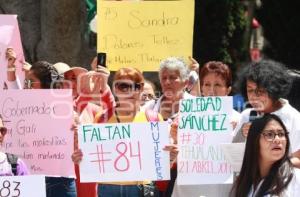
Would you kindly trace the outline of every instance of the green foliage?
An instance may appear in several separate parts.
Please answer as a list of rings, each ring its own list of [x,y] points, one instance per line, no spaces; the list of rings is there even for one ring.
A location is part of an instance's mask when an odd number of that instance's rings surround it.
[[[195,0],[195,19],[194,42],[194,56],[201,65],[208,61],[216,60],[217,61],[222,61],[230,65],[233,70],[235,70],[235,65],[246,59],[248,52],[248,42],[244,43],[244,35],[247,23],[247,18],[245,14],[246,8],[241,0]]]
[[[96,14],[97,7],[96,2],[96,0],[85,0],[86,5],[87,9],[87,19],[88,23],[93,19]]]
[[[299,40],[300,32],[300,28],[299,24],[300,14],[299,7],[300,9],[300,1],[294,0],[262,0],[262,4],[261,8],[257,12],[257,17],[263,28],[264,32],[264,36],[267,41],[263,51],[265,55],[269,58],[279,61],[285,64],[290,68],[299,68],[300,56],[300,38]]]

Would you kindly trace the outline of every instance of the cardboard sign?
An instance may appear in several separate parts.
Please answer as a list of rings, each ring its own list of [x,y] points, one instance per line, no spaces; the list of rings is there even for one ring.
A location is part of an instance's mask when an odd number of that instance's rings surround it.
[[[29,176],[0,176],[0,196],[3,197],[46,197],[46,191],[45,176],[36,175],[32,176],[33,175]]]
[[[232,182],[232,168],[229,162],[225,158],[224,154],[221,147],[221,144],[231,142],[232,127],[230,123],[232,111],[232,97],[197,97],[189,99],[181,100],[180,105],[179,125],[178,136],[179,151],[177,168],[178,172],[177,181],[178,185],[212,184],[228,183]]]
[[[74,134],[71,130],[73,113],[72,94],[70,90],[41,90],[4,90],[0,92],[0,113],[5,125],[8,129],[1,148],[3,152],[9,152],[17,155],[24,160],[28,167],[31,174],[58,175],[63,176],[74,176],[74,165],[71,159],[71,155],[73,151]]]
[[[153,123],[147,122],[145,123],[129,123],[107,124],[85,124],[80,126],[78,138],[79,138],[79,145],[84,154],[83,159],[80,164],[80,178],[81,182],[101,182],[132,181],[155,180],[170,180],[170,167],[169,152],[162,150],[164,146],[169,144],[168,130],[168,126],[166,122]]]
[[[143,71],[157,71],[161,60],[171,56],[176,56],[186,58],[192,55],[194,16],[194,0],[176,1],[142,1],[138,2],[112,1],[102,1],[98,0],[97,33],[98,31],[97,48],[98,52],[107,52],[107,64],[110,70],[117,70],[122,67],[131,66],[135,67]]]
[[[0,15],[0,89],[2,90],[4,86],[4,82],[7,81],[7,60],[5,56],[6,50],[8,47],[12,47],[16,53],[16,60],[15,62],[17,78],[17,82],[21,85],[25,77],[24,78],[24,73],[22,70],[23,65],[24,61],[24,58],[20,33],[18,25],[17,16],[15,15]]]

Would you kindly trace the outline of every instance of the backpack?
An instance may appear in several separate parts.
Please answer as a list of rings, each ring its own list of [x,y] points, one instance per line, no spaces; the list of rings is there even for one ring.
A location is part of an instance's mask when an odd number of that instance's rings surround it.
[[[8,163],[11,165],[12,172],[15,177],[17,174],[17,166],[18,156],[13,154],[7,153],[6,154]]]

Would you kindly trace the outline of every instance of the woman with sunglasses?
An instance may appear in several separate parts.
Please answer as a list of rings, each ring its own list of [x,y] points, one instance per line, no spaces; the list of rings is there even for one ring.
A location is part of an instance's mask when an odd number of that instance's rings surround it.
[[[30,89],[56,89],[62,87],[61,81],[63,77],[59,75],[57,71],[53,65],[45,61],[39,61],[34,63],[30,69],[28,74],[25,80],[25,88]],[[46,191],[47,197],[77,197],[76,191],[75,180],[74,178],[58,177],[46,177]]]
[[[147,117],[146,111],[140,110],[141,95],[143,91],[144,82],[144,78],[142,74],[139,70],[134,68],[127,67],[119,69],[115,74],[113,81],[113,91],[115,95],[116,99],[116,106],[110,109],[105,113],[100,113],[96,115],[95,122],[97,123],[101,123],[105,122],[110,123],[137,122],[145,122],[149,121]],[[130,182],[123,182],[101,183],[98,186],[98,196],[104,197],[117,196],[128,196],[137,197],[141,195],[140,185],[148,185],[152,182],[146,181],[134,181]],[[78,150],[73,153],[72,158],[75,163],[79,163],[83,156],[81,150]],[[177,153],[177,149],[171,145],[165,148],[166,151],[171,151],[173,155]],[[157,120],[162,120],[161,116],[157,113]]]
[[[253,121],[250,127],[246,143],[246,146],[241,171],[234,184],[230,196],[235,197],[251,196],[252,197],[272,196],[293,197],[300,196],[300,170],[293,167],[289,158],[290,142],[289,134],[282,120],[277,115],[271,114],[266,114],[263,116]]]
[[[15,173],[12,165],[9,161],[9,155],[0,151],[0,176],[12,176],[16,175],[17,176],[28,175],[29,173],[28,169],[25,163],[19,158],[18,157],[17,162],[15,171]],[[0,117],[0,144],[1,146],[3,142],[6,134],[7,134],[7,129],[4,125],[4,119],[3,121],[1,114]]]
[[[300,156],[300,113],[289,104],[288,100],[284,99],[288,94],[292,83],[292,79],[284,65],[270,60],[264,60],[259,62],[255,62],[248,65],[243,69],[237,82],[244,98],[247,98],[252,107],[243,111],[241,114],[241,119],[234,132],[235,133],[234,142],[244,141],[248,134],[249,128],[253,119],[266,113],[272,113],[278,115],[284,123],[290,135],[291,143],[291,151],[294,156],[296,156],[293,160],[294,164],[298,163]]]

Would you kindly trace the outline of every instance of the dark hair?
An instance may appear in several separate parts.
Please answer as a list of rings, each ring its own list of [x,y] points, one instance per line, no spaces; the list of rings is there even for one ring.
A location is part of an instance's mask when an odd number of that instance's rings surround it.
[[[264,116],[253,121],[249,130],[242,166],[240,173],[235,182],[231,191],[231,195],[236,197],[245,196],[249,193],[252,185],[257,185],[261,179],[259,169],[260,145],[259,143],[260,139],[261,133],[267,124],[272,120],[274,120],[278,122],[286,133],[286,149],[283,157],[279,160],[274,163],[271,168],[268,174],[264,179],[264,181],[259,190],[257,196],[262,196],[266,194],[266,193],[275,195],[279,195],[287,186],[291,180],[293,176],[293,170],[292,165],[289,159],[289,155],[290,141],[288,135],[287,130],[284,124],[281,119],[277,116],[273,114],[265,114]]]
[[[51,87],[56,88],[57,88],[57,85],[54,83],[60,79],[58,72],[52,64],[46,61],[37,61],[39,62],[35,62],[30,69],[36,77],[40,80],[41,84],[41,87],[44,89],[50,89]]]
[[[230,69],[227,65],[222,62],[218,61],[210,61],[206,63],[205,63],[203,67],[201,68],[200,73],[200,84],[203,84],[203,80],[205,76],[211,73],[214,73],[220,76],[226,82],[226,86],[229,87],[232,85],[232,74]]]
[[[285,98],[288,94],[290,90],[292,84],[292,80],[288,73],[287,68],[283,64],[270,60],[261,60],[263,61],[255,62],[249,64],[240,72],[239,79],[236,84],[244,98],[247,98],[247,80],[252,81],[257,84],[258,87],[266,90],[268,94],[273,100],[277,100],[280,98]]]

